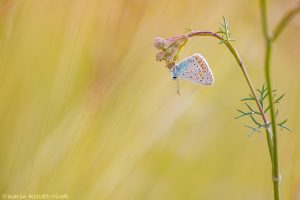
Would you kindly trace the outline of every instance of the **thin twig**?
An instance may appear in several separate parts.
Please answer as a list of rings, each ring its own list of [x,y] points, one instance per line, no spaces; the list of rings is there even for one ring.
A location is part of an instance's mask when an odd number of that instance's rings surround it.
[[[266,114],[265,114],[261,104],[253,86],[252,82],[244,65],[238,53],[234,47],[233,47],[229,41],[225,41],[224,43],[230,51],[235,58],[239,65],[243,73],[249,87],[254,98],[265,125],[267,127],[266,130],[267,139],[269,152],[270,154],[271,160],[273,160],[273,150],[272,145],[273,147],[272,138],[272,134],[271,130],[268,125],[270,124],[268,121]],[[223,38],[218,34],[214,32],[210,31],[191,31],[187,36],[191,38],[191,37],[196,36],[211,36],[223,41]]]

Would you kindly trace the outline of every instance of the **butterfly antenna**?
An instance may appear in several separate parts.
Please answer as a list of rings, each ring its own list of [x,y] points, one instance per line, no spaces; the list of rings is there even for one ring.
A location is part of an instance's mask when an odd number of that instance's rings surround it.
[[[180,97],[179,83],[179,79],[177,77],[177,93]]]

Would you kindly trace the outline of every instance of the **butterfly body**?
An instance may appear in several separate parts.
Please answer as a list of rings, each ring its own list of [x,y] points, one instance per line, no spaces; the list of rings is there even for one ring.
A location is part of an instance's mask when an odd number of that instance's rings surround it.
[[[171,70],[171,75],[173,79],[177,79],[178,78],[192,82],[198,84],[206,85],[210,85],[214,83],[214,78],[210,68],[206,60],[199,54],[195,54],[183,60],[179,63],[174,65],[174,66]]]

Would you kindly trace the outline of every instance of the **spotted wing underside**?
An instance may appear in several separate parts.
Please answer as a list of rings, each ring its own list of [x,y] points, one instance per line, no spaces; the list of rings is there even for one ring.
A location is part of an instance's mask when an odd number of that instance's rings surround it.
[[[213,84],[214,80],[214,78],[209,66],[204,58],[199,54],[196,54],[188,58],[188,62],[185,67],[182,71],[178,76],[179,78],[193,82],[193,83],[205,85],[209,85]]]

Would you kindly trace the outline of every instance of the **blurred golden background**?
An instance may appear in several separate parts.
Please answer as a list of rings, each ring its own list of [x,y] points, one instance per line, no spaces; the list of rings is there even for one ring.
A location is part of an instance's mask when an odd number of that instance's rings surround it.
[[[258,1],[216,0],[180,0],[174,1],[160,0],[0,0],[0,194],[67,194],[69,199],[132,200],[209,200],[222,199],[235,200],[272,199],[271,167],[265,135],[256,133],[249,137],[251,130],[242,126],[251,122],[247,119],[233,120],[238,114],[236,109],[243,108],[240,99],[248,95],[249,90],[236,62],[224,45],[219,45],[217,39],[206,37],[193,38],[182,53],[181,59],[199,51],[206,59],[215,75],[215,84],[210,87],[196,85],[180,80],[182,96],[176,95],[176,86],[164,64],[155,61],[156,49],[152,46],[155,36],[168,37],[184,32],[187,26],[199,30],[217,30],[223,16],[227,17],[233,37],[238,40],[234,44],[243,59],[256,88],[260,88],[264,82],[263,65],[263,54],[264,50]],[[279,120],[289,118],[288,125],[294,132],[281,131],[279,138],[280,167],[282,178],[281,187],[283,199],[300,199],[300,93],[300,16],[297,16],[283,33],[274,47],[272,70],[274,88],[287,95],[279,106]],[[295,5],[296,1],[275,0],[269,2],[269,11],[270,26],[274,25],[287,10]]]

